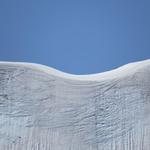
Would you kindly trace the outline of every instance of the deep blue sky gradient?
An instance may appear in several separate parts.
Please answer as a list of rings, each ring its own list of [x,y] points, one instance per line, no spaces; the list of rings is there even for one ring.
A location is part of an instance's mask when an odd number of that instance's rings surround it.
[[[21,61],[39,63],[44,64],[69,73],[79,74],[96,73],[112,69],[129,62],[141,60],[150,58],[150,0],[0,0],[0,60],[7,61]]]

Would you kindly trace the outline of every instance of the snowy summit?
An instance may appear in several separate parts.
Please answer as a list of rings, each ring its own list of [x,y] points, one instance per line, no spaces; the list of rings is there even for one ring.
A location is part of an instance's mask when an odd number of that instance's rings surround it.
[[[87,75],[74,75],[62,72],[52,68],[42,65],[30,63],[12,62],[0,62],[0,150],[150,150],[150,60],[147,60],[139,62],[131,63],[118,68],[114,70],[102,73]]]

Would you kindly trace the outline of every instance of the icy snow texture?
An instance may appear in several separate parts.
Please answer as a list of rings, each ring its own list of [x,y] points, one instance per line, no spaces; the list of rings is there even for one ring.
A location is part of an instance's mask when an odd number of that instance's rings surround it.
[[[73,75],[61,72],[51,68],[42,65],[27,63],[1,62],[0,65],[0,150],[150,150],[150,60],[147,60],[126,65],[117,69],[107,72],[91,75]]]

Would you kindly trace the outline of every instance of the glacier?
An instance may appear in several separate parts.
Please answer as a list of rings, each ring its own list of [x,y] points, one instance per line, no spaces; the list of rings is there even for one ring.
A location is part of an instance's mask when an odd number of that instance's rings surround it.
[[[150,150],[150,59],[142,61],[131,63],[110,71],[88,75],[76,75],[65,73],[43,65],[31,63],[15,62],[0,62],[0,150]]]

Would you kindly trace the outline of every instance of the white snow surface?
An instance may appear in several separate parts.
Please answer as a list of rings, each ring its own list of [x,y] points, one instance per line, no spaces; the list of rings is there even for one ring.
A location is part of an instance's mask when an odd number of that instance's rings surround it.
[[[18,62],[0,62],[0,150],[150,150],[150,60],[146,60],[138,62],[131,63],[110,71],[88,75],[74,75],[62,72],[46,66],[38,64]]]
[[[36,70],[34,69],[42,71],[48,74],[63,78],[65,78],[75,80],[81,80],[94,81],[112,78],[120,77],[125,76],[131,73],[136,72],[136,70],[140,69],[141,68],[149,66],[150,62],[150,59],[142,61],[127,64],[116,69],[109,71],[93,74],[82,75],[78,75],[66,73],[50,67],[43,65],[34,63],[18,62],[14,62],[0,61],[0,65],[9,65],[18,67],[23,66],[21,67],[26,67]]]

